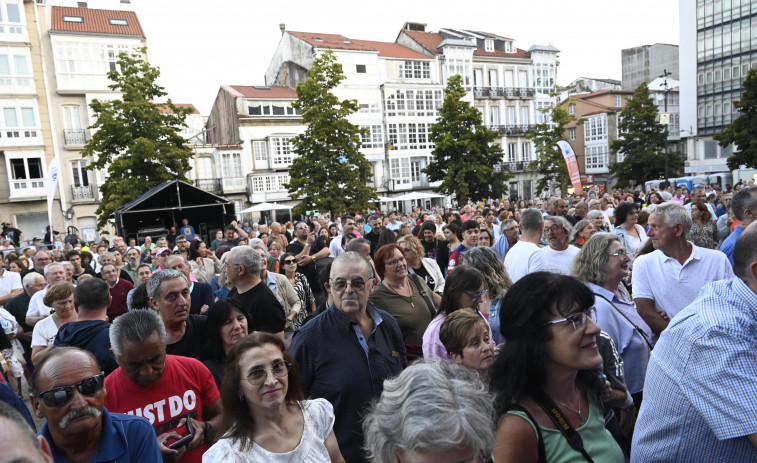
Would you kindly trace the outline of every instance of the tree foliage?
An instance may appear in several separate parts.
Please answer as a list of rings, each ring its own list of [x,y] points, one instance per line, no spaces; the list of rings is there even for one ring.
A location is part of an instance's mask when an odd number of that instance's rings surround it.
[[[345,79],[342,69],[332,51],[327,50],[314,60],[306,81],[297,85],[298,100],[292,106],[301,110],[303,122],[309,125],[304,133],[293,138],[292,143],[297,154],[289,170],[290,180],[287,186],[290,196],[303,200],[294,209],[295,213],[301,214],[308,210],[328,211],[332,213],[348,210],[359,210],[368,208],[370,201],[377,199],[374,189],[366,184],[372,174],[372,165],[360,151],[362,129],[348,121],[347,117],[358,110],[356,100],[339,100],[331,91]]]
[[[186,141],[179,133],[186,125],[184,121],[192,109],[175,107],[170,99],[165,103],[155,103],[168,94],[156,82],[161,72],[145,60],[147,48],[140,48],[130,55],[126,53],[119,54],[117,64],[120,71],[110,71],[107,75],[112,82],[108,88],[121,94],[121,98],[109,101],[93,100],[90,105],[95,121],[90,129],[94,132],[81,151],[84,158],[91,157],[95,160],[89,164],[88,170],[107,169],[107,178],[100,187],[101,200],[96,212],[98,216],[98,227],[103,228],[116,209],[135,199],[148,190],[167,180],[186,180],[185,173],[189,171],[193,151],[184,145]]]
[[[740,100],[733,103],[734,107],[742,114],[737,118],[719,134],[714,137],[719,143],[721,147],[725,147],[732,143],[736,144],[739,150],[727,159],[728,168],[732,170],[740,169],[743,165],[747,168],[757,168],[757,69],[752,67],[743,82],[743,92]]]
[[[610,166],[610,171],[615,178],[618,186],[626,186],[632,183],[641,184],[648,180],[661,178],[665,173],[665,157],[664,153],[667,139],[666,127],[658,122],[658,109],[649,93],[648,85],[643,83],[635,89],[633,96],[626,101],[626,105],[620,114],[619,127],[619,138],[611,143],[610,148],[614,153],[624,153],[625,159]],[[668,152],[668,173],[674,173],[683,166],[683,161],[678,152]]]
[[[539,179],[537,183],[537,193],[549,188],[554,183],[559,184],[560,190],[564,195],[571,183],[569,172],[562,151],[557,145],[558,141],[565,139],[566,126],[577,119],[569,113],[565,105],[553,107],[542,111],[550,113],[549,121],[539,124],[528,134],[528,138],[533,142],[536,155],[534,160],[528,166],[539,174]],[[583,124],[583,120],[578,120],[578,125]]]
[[[431,125],[430,138],[435,145],[432,155],[434,159],[424,170],[430,181],[439,181],[443,182],[434,191],[455,196],[459,204],[464,204],[468,199],[497,198],[505,194],[507,190],[507,180],[513,176],[503,172],[495,173],[494,166],[502,162],[502,148],[492,141],[499,135],[483,125],[481,112],[463,99],[466,94],[460,74],[449,78],[445,92],[444,100],[435,123]]]

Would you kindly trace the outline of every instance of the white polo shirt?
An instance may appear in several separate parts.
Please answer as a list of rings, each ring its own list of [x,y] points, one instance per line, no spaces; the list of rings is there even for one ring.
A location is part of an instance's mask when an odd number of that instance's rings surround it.
[[[543,255],[543,270],[546,271],[567,275],[571,275],[570,266],[575,257],[580,253],[580,249],[570,244],[568,248],[562,251],[557,251],[548,246],[544,247],[540,251]]]
[[[9,294],[13,291],[17,289],[23,289],[20,274],[4,269],[2,275],[0,275],[0,297],[5,296]],[[4,306],[0,305],[0,308]]]
[[[682,266],[676,259],[666,255],[660,250],[638,257],[634,262],[632,277],[633,298],[644,298],[654,300],[656,310],[665,312],[671,319],[694,300],[702,287],[711,282],[735,277],[731,266],[725,254],[717,250],[712,250],[699,247],[690,242],[692,246],[692,253]]]
[[[48,316],[52,309],[44,304],[43,300],[46,293],[49,287],[49,286],[37,292],[31,297],[26,316],[32,316],[36,317],[43,316]]]

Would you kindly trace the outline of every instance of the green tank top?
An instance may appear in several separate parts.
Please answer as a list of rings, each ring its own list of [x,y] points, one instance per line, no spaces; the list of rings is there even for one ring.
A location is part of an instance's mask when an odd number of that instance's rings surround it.
[[[596,394],[589,393],[589,415],[586,423],[576,429],[583,441],[584,447],[587,452],[596,463],[624,463],[625,459],[622,451],[610,433],[605,429],[603,411],[600,401]],[[573,449],[559,430],[545,427],[539,425],[544,441],[546,461],[550,463],[585,463],[586,460],[581,453]],[[531,425],[538,441],[538,436],[535,423],[531,422],[523,412],[513,410],[507,413],[516,415],[524,419]]]

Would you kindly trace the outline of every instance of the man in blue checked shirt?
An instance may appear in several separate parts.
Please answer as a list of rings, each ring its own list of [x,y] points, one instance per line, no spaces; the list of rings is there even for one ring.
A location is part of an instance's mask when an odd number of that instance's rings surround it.
[[[655,346],[647,370],[643,401],[633,438],[631,461],[640,463],[665,462],[757,462],[757,336],[757,223],[752,223],[735,243],[734,264],[735,278],[718,281],[705,286],[694,301],[674,318]]]

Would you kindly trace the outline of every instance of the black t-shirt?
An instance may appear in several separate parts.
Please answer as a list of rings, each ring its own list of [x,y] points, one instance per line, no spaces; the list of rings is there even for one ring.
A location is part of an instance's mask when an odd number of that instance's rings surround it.
[[[249,325],[248,332],[259,331],[263,331],[273,333],[278,333],[284,331],[286,320],[283,308],[281,304],[265,283],[261,281],[251,289],[243,293],[239,294],[236,288],[232,288],[227,298],[235,300],[238,304],[246,313]]]
[[[172,344],[166,345],[166,353],[170,355],[174,355],[194,358],[198,360],[203,360],[203,347],[205,346],[206,332],[206,324],[207,318],[203,315],[196,315],[190,314],[186,322],[186,328],[184,336],[178,341]]]
[[[83,272],[79,274],[74,274],[73,276],[73,280],[76,281],[81,275],[86,274],[93,276],[96,276],[96,274],[92,269],[85,265],[86,266],[82,266]]]
[[[428,287],[432,289],[432,292],[436,284],[436,280],[430,275],[422,264],[418,269],[413,268],[413,272],[419,276],[420,278],[424,280]]]
[[[317,280],[317,276],[318,270],[316,264],[313,262],[309,262],[305,265],[299,266],[297,272],[303,274],[308,280],[309,285],[313,288],[318,287]],[[305,246],[297,240],[295,240],[287,246],[286,251],[295,255],[301,254]],[[316,240],[310,247],[309,255],[313,255],[322,250],[325,246],[320,240]]]
[[[434,241],[430,243],[425,240],[421,240],[421,242],[428,258],[435,259],[441,270],[442,269],[446,269],[449,261],[449,250],[447,241],[435,239]],[[431,284],[428,285],[433,288]]]

